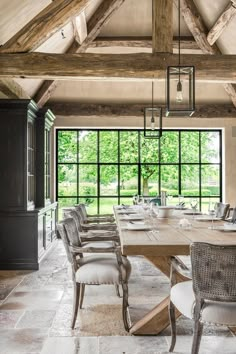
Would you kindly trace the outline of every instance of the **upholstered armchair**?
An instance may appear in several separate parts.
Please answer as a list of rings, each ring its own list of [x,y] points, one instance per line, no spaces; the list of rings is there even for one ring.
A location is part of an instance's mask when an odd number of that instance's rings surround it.
[[[176,283],[176,273],[175,262],[172,263],[171,274],[171,286],[169,308],[169,313],[171,328],[172,339],[169,351],[172,352],[174,349],[176,341],[176,329],[175,308],[181,313],[194,321],[194,330],[191,354],[198,354],[199,350],[202,332],[204,323],[216,324],[230,326],[236,326],[236,320],[236,246],[227,246],[213,245],[201,242],[194,242],[191,246],[192,280],[179,283]]]
[[[72,329],[74,328],[79,308],[82,309],[85,289],[85,285],[95,285],[110,284],[118,286],[121,285],[123,290],[122,311],[122,315],[125,329],[128,331],[130,327],[130,322],[128,314],[128,281],[131,271],[131,266],[129,260],[125,257],[121,257],[120,247],[115,244],[115,242],[109,247],[101,247],[99,243],[96,247],[88,242],[85,246],[78,238],[78,232],[76,224],[73,218],[68,218],[57,224],[57,229],[63,242],[66,252],[68,260],[72,268],[72,277],[74,289],[73,310],[71,325]]]

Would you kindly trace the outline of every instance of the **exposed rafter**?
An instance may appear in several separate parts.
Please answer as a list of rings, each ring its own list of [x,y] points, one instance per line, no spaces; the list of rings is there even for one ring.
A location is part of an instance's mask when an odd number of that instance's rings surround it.
[[[74,37],[80,46],[86,38],[87,36],[87,24],[86,19],[85,12],[82,12],[80,15],[75,17],[72,21],[74,32]]]
[[[0,48],[0,52],[4,53],[23,52],[27,52],[32,51],[36,49],[43,43],[63,26],[69,22],[70,22],[72,17],[77,16],[82,12],[91,1],[92,0],[55,0],[51,3],[37,15],[29,22],[17,33],[8,41]]]
[[[95,12],[91,18],[88,22],[87,27],[87,37],[83,41],[79,47],[78,42],[74,40],[74,42],[67,52],[68,53],[84,53],[92,42],[97,36],[102,28],[109,20],[115,11],[122,5],[125,0],[104,0]],[[45,104],[57,87],[57,83],[48,80],[43,83],[34,98],[37,104],[41,107]]]
[[[173,49],[173,18],[172,14],[173,12],[173,0],[152,0],[152,32],[153,54],[158,53],[165,52],[172,53]]]
[[[207,36],[207,39],[210,45],[213,45],[220,36],[224,30],[225,29],[236,14],[236,2],[235,0],[231,0],[223,12],[219,17],[209,32]]]
[[[219,54],[221,53],[217,46],[214,43],[212,47],[207,40],[207,35],[208,31],[195,5],[192,0],[180,0],[181,11],[187,25],[189,29],[202,51],[207,54]],[[235,107],[236,107],[236,90],[234,86],[230,84],[226,84],[224,87],[226,91],[229,95]],[[176,5],[177,7],[177,0],[174,0]],[[235,81],[230,81],[233,82]]]
[[[143,117],[143,109],[144,105],[138,104],[84,104],[73,102],[51,102],[49,107],[57,116],[66,117],[121,117]],[[193,116],[195,118],[236,118],[235,106],[231,105],[198,105],[196,110]],[[158,105],[164,109],[167,107],[164,105]]]
[[[155,55],[143,53],[118,55],[116,54],[92,54],[88,53],[80,54],[59,54],[37,53],[23,53],[21,54],[0,54],[0,77],[7,78],[32,78],[55,79],[62,80],[86,78],[99,79],[113,78],[124,79],[149,79],[153,78],[160,79],[165,79],[167,66],[172,66],[177,63],[177,54],[160,53]],[[231,82],[236,82],[236,55],[199,55],[183,54],[181,57],[181,63],[190,63],[196,67],[196,79],[203,82],[220,82],[224,83]]]
[[[18,83],[11,79],[4,79],[0,80],[0,92],[1,92],[11,99],[27,99],[31,98],[26,94],[22,88]]]
[[[132,36],[134,37],[97,37],[91,44],[90,42],[89,48],[108,47],[127,47],[148,48],[152,48],[152,38],[150,37],[136,37]],[[185,49],[188,50],[201,52],[201,50],[193,37],[181,37],[181,41],[180,43],[181,49]],[[178,49],[178,39],[174,37],[172,44],[173,45],[173,49]]]

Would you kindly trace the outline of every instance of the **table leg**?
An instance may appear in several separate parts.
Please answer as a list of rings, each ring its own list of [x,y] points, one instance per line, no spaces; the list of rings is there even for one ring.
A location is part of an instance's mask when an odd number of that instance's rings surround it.
[[[140,320],[136,323],[130,328],[130,333],[136,335],[154,335],[159,333],[169,325],[168,306],[169,301],[169,297],[167,297],[163,300],[148,313]],[[167,276],[170,277],[170,271],[171,257],[157,257],[149,256],[151,257],[146,257],[152,264],[160,270]],[[177,282],[188,280],[190,279],[181,274],[179,272],[177,275]],[[177,317],[181,314],[177,312],[176,316]]]

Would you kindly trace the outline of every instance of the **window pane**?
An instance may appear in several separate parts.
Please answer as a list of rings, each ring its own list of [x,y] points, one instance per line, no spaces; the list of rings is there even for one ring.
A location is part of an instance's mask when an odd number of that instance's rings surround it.
[[[157,196],[159,193],[159,170],[158,166],[154,165],[142,165],[141,170],[141,193],[145,196]]]
[[[120,195],[125,196],[127,195],[132,196],[136,194],[138,194],[138,169],[137,165],[121,165],[120,168]]]
[[[77,131],[59,131],[58,134],[58,162],[66,163],[67,162],[71,162],[76,163],[77,161]]]
[[[98,208],[97,203],[98,201],[96,197],[92,197],[88,195],[88,196],[83,198],[79,198],[79,203],[82,203],[86,205],[87,213],[90,214],[97,214],[98,212]]]
[[[113,212],[113,205],[118,205],[118,198],[114,197],[110,198],[100,198],[100,213],[102,214],[107,213],[112,214]]]
[[[202,195],[215,196],[219,196],[220,194],[220,169],[219,165],[204,165],[201,170],[202,188]]]
[[[117,162],[118,160],[118,133],[113,131],[105,131],[107,132],[102,131],[99,135],[100,147],[100,162]]]
[[[79,135],[79,162],[87,162],[85,163],[92,162],[97,162],[98,159],[97,154],[97,132],[91,131],[81,131]]]
[[[117,195],[118,193],[118,167],[115,165],[106,165],[100,167],[100,191],[101,195]]]
[[[179,167],[176,165],[163,165],[165,166],[161,166],[161,190],[163,190],[167,191],[168,195],[173,195],[177,196],[179,194],[178,190],[179,172]]]
[[[78,203],[77,198],[65,198],[61,197],[63,198],[58,198],[58,220],[61,220],[63,218],[62,209],[62,208],[67,207],[71,207]]]
[[[122,131],[124,132],[120,132],[120,162],[131,163],[139,162],[138,161],[138,132],[126,131]]]
[[[183,165],[181,168],[181,194],[185,196],[195,196],[199,195],[199,166],[197,165]]]
[[[220,162],[220,147],[219,132],[201,132],[201,161],[205,163],[215,163]]]
[[[58,195],[61,196],[76,196],[77,194],[77,166],[73,164],[70,164],[66,165],[58,165]]]
[[[87,164],[89,165],[80,165],[79,168],[79,195],[88,197],[91,196],[96,196],[97,194],[97,165],[91,165]]]
[[[196,132],[190,131],[188,132],[181,132],[181,162],[184,163],[199,163],[199,132]]]
[[[168,163],[168,162],[172,163],[176,163],[179,162],[179,133],[170,131],[168,132],[164,132],[162,136],[160,141],[161,143],[161,162]]]
[[[159,159],[158,155],[159,147],[159,140],[157,139],[150,139],[144,138],[143,134],[141,134],[141,162],[146,163],[144,162],[153,163],[157,163]]]

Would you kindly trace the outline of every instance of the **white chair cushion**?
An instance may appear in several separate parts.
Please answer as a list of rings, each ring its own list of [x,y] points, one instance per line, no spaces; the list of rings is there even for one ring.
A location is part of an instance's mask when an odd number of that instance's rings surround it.
[[[118,267],[116,256],[112,255],[103,254],[99,255],[95,255],[82,258],[78,260],[79,268],[76,273],[76,281],[80,283],[91,284],[120,284],[119,265]],[[128,280],[131,272],[131,267],[130,263],[128,259],[122,256],[123,264],[121,267],[121,274],[123,280]]]
[[[202,311],[201,318],[202,321],[210,323],[232,326],[236,326],[236,303],[234,302],[232,303],[212,301],[206,301],[206,302]],[[182,282],[175,285],[171,288],[170,296],[171,300],[177,309],[185,316],[189,318],[193,318],[193,314],[195,303],[195,296],[192,287],[192,281],[185,281],[187,282]]]

